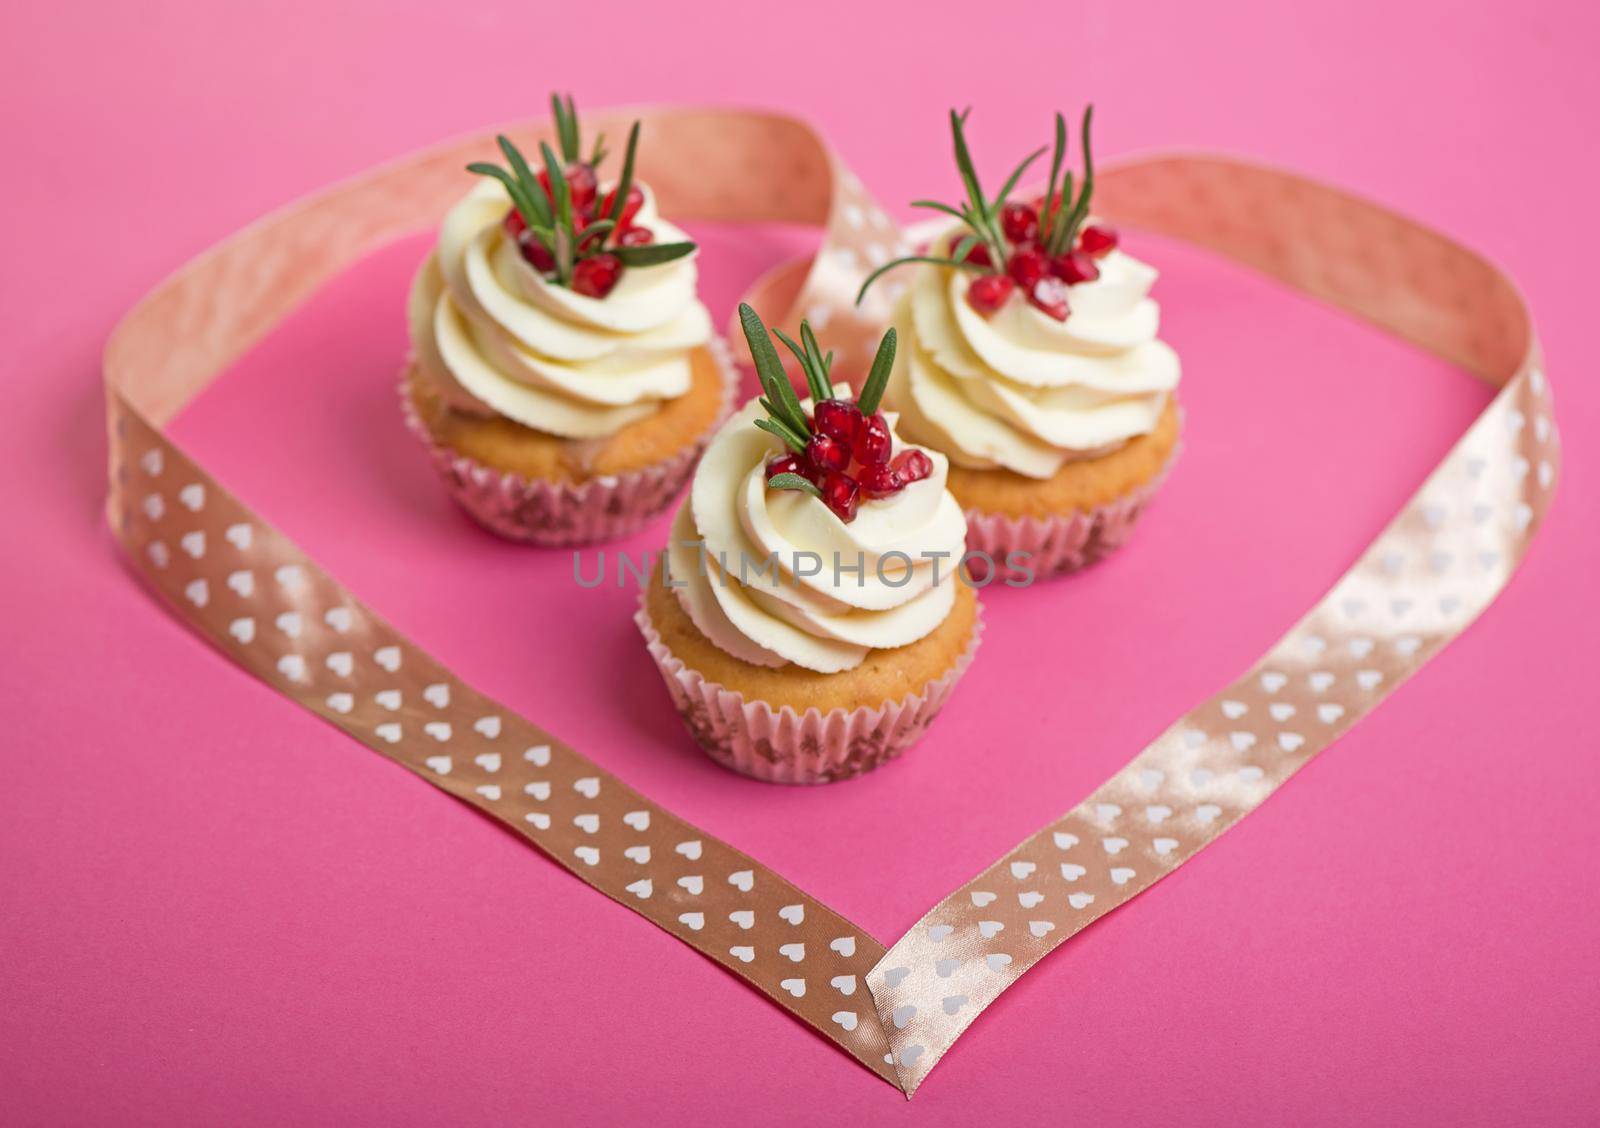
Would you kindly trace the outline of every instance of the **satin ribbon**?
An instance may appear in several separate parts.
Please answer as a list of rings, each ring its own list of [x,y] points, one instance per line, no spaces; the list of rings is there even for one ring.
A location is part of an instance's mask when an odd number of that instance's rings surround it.
[[[1367,320],[1502,387],[1495,399],[1351,569],[1250,670],[1170,726],[1101,787],[936,905],[886,953],[867,980],[891,1044],[901,1088],[909,1095],[980,1012],[1044,956],[1098,918],[1149,888],[1261,803],[1466,628],[1503,589],[1550,503],[1561,455],[1548,389],[1527,309],[1507,277],[1477,254],[1383,208],[1292,174],[1216,156],[1167,156],[1129,161],[1103,173],[1096,192],[1097,213],[1113,221],[1201,245]]]
[[[1502,588],[1547,507],[1560,460],[1554,423],[1528,315],[1508,279],[1474,254],[1406,220],[1314,182],[1218,157],[1168,157],[1131,161],[1102,174],[1096,209],[1108,218],[1203,244],[1361,316],[1504,387],[1499,396],[1359,564],[1245,677],[1171,727],[1093,795],[940,903],[890,949],[754,860],[652,802],[543,729],[475,691],[393,629],[181,452],[160,427],[329,277],[393,238],[431,227],[463,190],[463,164],[493,155],[490,133],[440,145],[307,198],[236,234],[182,268],[138,304],[116,327],[104,358],[111,448],[108,517],[131,564],[180,618],[247,671],[387,758],[510,826],[577,877],[717,961],[909,1095],[975,1016],[1029,967],[1095,917],[1148,887],[1249,811],[1463,629]],[[864,272],[904,248],[902,234],[810,127],[778,114],[710,110],[653,110],[595,122],[612,132],[643,120],[640,172],[674,218],[817,224],[824,238],[815,260],[779,269],[756,283],[749,300],[780,324],[808,315],[847,368],[867,363],[896,287],[856,309],[852,298]],[[550,137],[543,123],[509,130],[521,143]],[[742,169],[735,179],[699,175],[710,165]]]

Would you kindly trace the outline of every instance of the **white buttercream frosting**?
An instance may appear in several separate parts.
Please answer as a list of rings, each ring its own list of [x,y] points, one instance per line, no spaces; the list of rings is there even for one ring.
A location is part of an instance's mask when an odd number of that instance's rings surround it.
[[[790,663],[825,674],[855,668],[874,649],[903,647],[933,632],[949,614],[956,596],[956,569],[964,550],[966,523],[960,506],[945,488],[948,461],[936,451],[926,451],[934,472],[886,499],[863,499],[853,521],[845,523],[810,493],[767,488],[765,465],[783,450],[777,440],[753,425],[765,412],[754,401],[732,417],[711,440],[672,528],[668,564],[677,597],[701,633],[722,650],[751,664],[776,667]],[[907,449],[896,436],[894,454]]]
[[[601,438],[653,413],[661,402],[683,395],[691,386],[691,352],[711,339],[711,317],[696,295],[697,272],[694,254],[659,266],[626,268],[614,289],[600,300],[546,281],[524,258],[501,224],[512,204],[502,184],[486,178],[446,215],[436,248],[415,276],[409,304],[410,331],[417,363],[435,380],[450,404],[471,411],[498,413],[534,429],[574,439]],[[657,243],[684,241],[689,236],[657,215],[652,194],[644,188],[645,201],[632,223],[651,230]]]
[[[988,318],[976,312],[965,299],[973,272],[931,264],[919,265],[914,281],[895,306],[894,320],[902,343],[885,402],[899,412],[906,437],[942,450],[958,465],[985,469],[1004,468],[1035,479],[1049,478],[1069,459],[1100,453],[1153,430],[1180,378],[1177,354],[1158,338],[1159,308],[1149,295],[1157,270],[1115,249],[1099,261],[1099,279],[1069,286],[1070,316],[1059,322],[1030,305],[1019,292]],[[952,230],[935,243],[947,248],[960,234]]]

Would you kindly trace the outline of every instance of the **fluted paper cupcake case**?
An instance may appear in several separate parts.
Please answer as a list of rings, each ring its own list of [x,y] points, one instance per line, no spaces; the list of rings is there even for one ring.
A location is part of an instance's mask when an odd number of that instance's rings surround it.
[[[979,647],[983,626],[981,601],[977,607],[971,636],[963,652],[944,674],[926,684],[919,692],[874,708],[836,709],[824,714],[812,707],[801,714],[788,704],[777,708],[760,699],[753,700],[703,676],[676,656],[662,640],[648,612],[644,588],[635,620],[690,735],[711,758],[738,773],[767,782],[814,785],[854,778],[889,762],[915,744],[940,711]]]
[[[1110,554],[1125,543],[1147,504],[1162,485],[1182,449],[1176,447],[1157,475],[1131,492],[1099,507],[1050,518],[1016,517],[973,509],[964,510],[967,522],[967,567],[977,582],[986,583],[994,581],[1034,582],[1082,569]],[[1015,553],[1027,553],[1026,565],[1033,575],[1031,581],[1024,570],[1007,565],[1008,556]]]
[[[635,531],[665,510],[683,487],[709,439],[731,412],[740,377],[725,341],[714,337],[708,344],[722,380],[721,399],[716,418],[697,439],[667,459],[635,471],[596,477],[578,484],[528,478],[487,466],[437,441],[416,412],[402,375],[399,394],[407,427],[427,447],[452,499],[481,525],[508,539],[549,547],[572,546],[620,538]]]

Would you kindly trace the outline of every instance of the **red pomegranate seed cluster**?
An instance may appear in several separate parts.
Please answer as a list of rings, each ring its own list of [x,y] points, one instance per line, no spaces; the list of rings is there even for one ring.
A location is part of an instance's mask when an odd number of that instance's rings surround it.
[[[1014,202],[1005,204],[1001,212],[1001,227],[1012,248],[1003,272],[981,274],[970,284],[967,296],[968,305],[984,317],[997,312],[1015,292],[1020,292],[1037,309],[1056,320],[1065,322],[1070,312],[1067,286],[1096,280],[1101,272],[1097,261],[1118,246],[1118,235],[1111,227],[1087,226],[1078,235],[1077,248],[1049,257],[1038,242],[1042,200],[1036,205]],[[992,266],[992,257],[986,245],[978,243],[961,260],[975,265]]]
[[[933,462],[923,451],[910,449],[895,455],[888,422],[878,409],[890,379],[897,345],[897,331],[892,327],[885,332],[855,402],[838,397],[830,375],[834,354],[823,350],[807,320],[801,320],[799,343],[779,330],[772,330],[800,363],[813,405],[808,413],[783,368],[768,331],[753,308],[743,302],[738,313],[764,395],[758,400],[767,415],[753,420],[754,426],[781,441],[787,449],[766,462],[765,477],[769,489],[801,491],[819,498],[843,523],[855,520],[863,495],[870,499],[886,498],[933,473]]]
[[[864,416],[855,403],[831,398],[817,403],[810,418],[813,431],[803,456],[790,451],[769,460],[765,468],[768,481],[780,474],[797,474],[817,487],[825,504],[844,522],[854,520],[862,497],[878,500],[898,493],[908,485],[932,474],[932,461],[923,451],[912,448],[892,456],[892,437],[882,412]]]
[[[576,162],[565,169],[564,174],[571,196],[580,255],[589,249],[592,237],[583,235],[597,220],[610,214],[615,202],[615,190],[600,196],[594,167]],[[572,290],[589,297],[604,298],[614,288],[624,272],[624,265],[619,257],[608,252],[599,252],[580,259],[573,266]],[[527,231],[526,221],[514,206],[504,217],[504,230],[516,242],[524,259],[542,274],[548,274],[557,267],[549,248]],[[639,186],[630,186],[611,239],[616,245],[626,247],[646,246],[653,242],[653,232],[632,222],[645,201]],[[547,198],[553,201],[548,174],[540,170],[537,179]]]

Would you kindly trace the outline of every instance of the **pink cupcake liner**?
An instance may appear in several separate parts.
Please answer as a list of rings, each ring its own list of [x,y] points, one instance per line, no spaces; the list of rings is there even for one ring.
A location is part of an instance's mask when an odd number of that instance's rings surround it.
[[[968,525],[966,562],[975,582],[1009,581],[1020,585],[1074,572],[1096,562],[1125,544],[1145,507],[1164,482],[1182,448],[1176,448],[1156,476],[1128,494],[1100,507],[1051,518],[1015,517],[973,509],[965,510]],[[1026,569],[1006,564],[1010,555],[1026,553]]]
[[[875,708],[835,709],[825,715],[813,707],[801,714],[788,705],[777,708],[709,680],[674,655],[660,637],[649,614],[643,589],[635,619],[690,735],[711,758],[734,771],[765,782],[816,785],[857,777],[890,761],[913,745],[937,716],[977,651],[983,628],[981,603],[967,647],[948,671],[923,687],[920,692]]]
[[[725,342],[714,337],[708,344],[722,378],[722,397],[716,419],[698,439],[662,462],[622,474],[600,476],[578,484],[527,478],[483,464],[435,440],[417,413],[402,377],[399,394],[407,427],[427,447],[452,499],[482,526],[507,539],[549,547],[572,546],[619,538],[637,530],[665,510],[683,488],[708,440],[731,412],[740,377]]]

